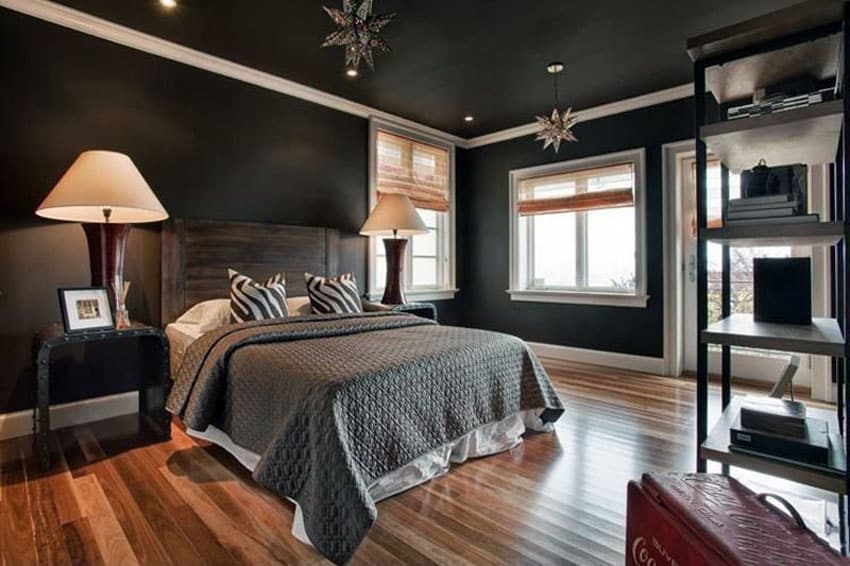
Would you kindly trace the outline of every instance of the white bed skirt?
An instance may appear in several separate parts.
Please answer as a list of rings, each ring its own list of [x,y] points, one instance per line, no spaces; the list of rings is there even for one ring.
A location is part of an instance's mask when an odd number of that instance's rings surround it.
[[[483,457],[512,449],[522,442],[522,436],[527,429],[547,432],[553,429],[552,423],[543,424],[540,418],[543,409],[520,412],[503,420],[483,425],[457,440],[423,455],[404,466],[378,479],[369,486],[369,492],[375,502],[388,498],[448,472],[452,463],[461,463],[470,458]],[[218,445],[235,457],[244,467],[253,472],[260,460],[260,456],[234,443],[227,434],[210,425],[205,431],[186,429],[189,435]],[[292,531],[293,536],[306,544],[312,544],[304,529],[302,512],[299,503],[291,500],[296,506]]]

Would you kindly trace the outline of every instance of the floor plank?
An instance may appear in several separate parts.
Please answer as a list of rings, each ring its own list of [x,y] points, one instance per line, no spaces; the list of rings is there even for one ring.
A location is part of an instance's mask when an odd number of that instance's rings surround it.
[[[89,474],[74,480],[74,486],[80,503],[88,520],[100,554],[107,564],[138,564],[137,556],[130,544],[96,476]]]
[[[88,489],[92,489],[95,497],[102,493],[107,502],[96,509],[99,513],[111,515],[117,522],[124,538],[132,548],[132,552],[139,562],[154,564],[169,564],[174,563],[165,546],[168,540],[160,537],[150,523],[156,522],[158,517],[153,515],[147,515],[133,495],[134,490],[138,493],[138,486],[127,483],[117,471],[116,466],[120,461],[120,457],[110,457],[103,449],[95,433],[88,424],[74,429],[74,435],[86,459],[85,469],[88,473],[74,479],[79,495],[81,485]],[[95,520],[84,510],[98,534]],[[79,480],[89,480],[94,477],[94,484],[83,483]],[[101,551],[105,559],[111,563],[107,554],[101,546]],[[78,502],[84,507],[87,503],[78,495]],[[150,509],[143,500],[141,504]]]
[[[65,542],[60,519],[49,482],[42,477],[44,475],[37,462],[30,444],[27,438],[19,438],[18,443],[22,460],[24,476],[36,548],[37,561],[41,564],[69,564],[71,560]],[[48,476],[53,477],[48,471]]]
[[[79,519],[63,524],[62,529],[65,542],[69,555],[72,564],[81,564],[96,566],[96,565],[105,564],[97,545],[97,541],[93,530],[91,524],[87,518],[84,517]]]
[[[623,564],[626,483],[649,470],[691,471],[695,464],[694,432],[695,390],[693,380],[664,378],[621,370],[544,361],[567,410],[552,434],[528,434],[522,444],[504,453],[454,466],[450,473],[378,504],[378,521],[354,557],[353,564]],[[148,444],[134,440],[137,423],[131,416],[55,431],[52,439],[53,467],[45,473],[35,468],[28,438],[0,441],[0,564],[153,564],[176,563],[221,564],[325,564],[325,559],[290,535],[295,506],[252,482],[250,474],[220,448],[192,439],[176,424],[170,442]],[[719,414],[717,389],[711,391],[712,412]],[[794,493],[797,486],[782,484]]]
[[[20,438],[0,441],[0,460],[3,466],[0,470],[0,483],[2,483],[3,501],[0,507],[0,551],[4,564],[37,564],[37,549],[33,527],[33,517],[30,507],[25,469],[20,448]]]

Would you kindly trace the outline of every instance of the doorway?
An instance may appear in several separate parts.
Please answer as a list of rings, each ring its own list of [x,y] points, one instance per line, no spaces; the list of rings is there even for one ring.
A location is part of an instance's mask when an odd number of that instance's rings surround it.
[[[696,372],[697,337],[696,306],[695,151],[691,141],[665,145],[664,150],[665,177],[666,255],[666,300],[665,368],[670,376]],[[829,282],[826,274],[827,256],[823,248],[789,247],[730,248],[731,306],[733,313],[752,313],[752,264],[755,257],[811,257],[813,273],[813,316],[825,316],[829,308]],[[790,358],[790,353],[732,347],[732,376],[754,381],[776,382]],[[813,398],[830,401],[835,399],[828,357],[799,355],[800,365],[794,380],[795,385],[811,389]],[[708,242],[708,285],[709,325],[720,319],[722,250],[721,245]],[[708,226],[722,225],[720,189],[721,169],[718,161],[709,157],[708,180]],[[824,216],[827,177],[825,166],[809,167],[809,209]],[[709,370],[713,375],[721,373],[721,348],[712,346],[709,350]],[[730,173],[730,198],[740,197],[740,176]]]

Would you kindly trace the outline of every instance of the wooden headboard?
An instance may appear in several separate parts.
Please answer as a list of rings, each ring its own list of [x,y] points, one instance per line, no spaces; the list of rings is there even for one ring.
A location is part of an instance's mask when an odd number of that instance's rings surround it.
[[[163,224],[161,252],[161,324],[165,325],[175,320],[192,305],[204,300],[229,297],[228,268],[232,268],[256,279],[263,280],[276,273],[285,272],[287,279],[287,295],[292,296],[306,295],[304,272],[327,275],[337,273],[339,261],[339,233],[336,229],[224,221],[179,219],[175,218]]]

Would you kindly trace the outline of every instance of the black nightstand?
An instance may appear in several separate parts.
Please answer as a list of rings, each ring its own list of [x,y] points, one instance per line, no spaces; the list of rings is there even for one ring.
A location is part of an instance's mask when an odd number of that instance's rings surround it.
[[[402,312],[411,314],[432,320],[437,321],[437,311],[435,306],[431,303],[420,302],[418,303],[409,303],[402,305],[395,305],[391,306],[391,310],[395,312]]]
[[[54,324],[40,331],[34,339],[34,352],[36,359],[36,384],[33,408],[33,433],[36,451],[41,465],[47,468],[50,464],[49,438],[50,428],[49,412],[50,400],[50,375],[51,353],[59,349],[77,344],[132,340],[143,341],[139,372],[139,416],[141,423],[158,440],[167,440],[171,438],[170,417],[165,408],[165,402],[170,384],[169,347],[165,334],[158,328],[135,324],[128,329],[86,332],[65,334],[61,324]]]

